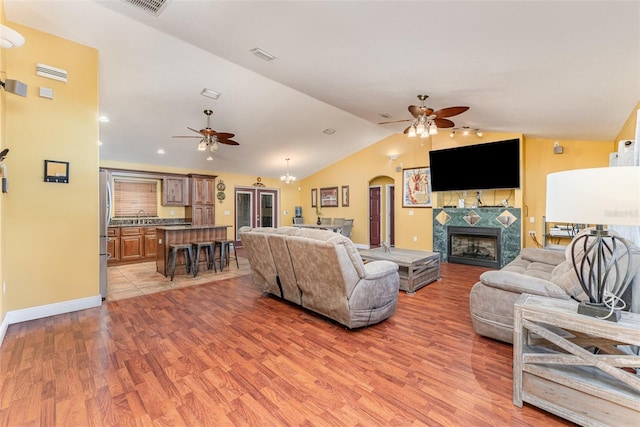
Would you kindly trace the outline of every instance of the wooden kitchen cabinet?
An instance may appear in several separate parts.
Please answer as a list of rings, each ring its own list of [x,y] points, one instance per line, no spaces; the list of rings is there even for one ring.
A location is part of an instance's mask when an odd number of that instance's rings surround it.
[[[144,229],[144,252],[143,257],[147,260],[156,260],[157,244],[157,238],[156,231],[155,227],[148,227]]]
[[[194,175],[189,175],[190,185],[191,204],[185,208],[185,218],[190,221],[193,226],[211,225],[215,225],[215,212],[216,190],[215,182],[216,176]]]
[[[120,261],[140,260],[143,256],[143,237],[141,228],[137,227],[126,227],[121,229],[120,244]]]
[[[117,263],[120,259],[120,229],[116,227],[109,227],[107,233],[107,251],[110,256],[108,259],[107,264],[110,265]]]
[[[157,236],[155,227],[110,227],[109,231],[108,252],[113,256],[108,260],[108,265],[114,265],[148,261],[149,260],[155,260],[157,251]]]
[[[211,205],[215,204],[215,180],[216,176],[211,176],[193,175],[189,175],[191,183],[191,205]]]
[[[185,206],[189,204],[189,178],[185,176],[164,176],[162,182],[162,204],[166,206]]]

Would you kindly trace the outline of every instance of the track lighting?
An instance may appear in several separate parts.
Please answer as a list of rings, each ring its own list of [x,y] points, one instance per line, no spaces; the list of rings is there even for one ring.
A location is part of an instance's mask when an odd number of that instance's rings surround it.
[[[450,133],[449,135],[451,138],[455,137],[455,136],[457,132],[461,132],[463,136],[467,136],[473,133],[478,137],[482,138],[483,134],[482,131],[476,128],[471,128],[467,126],[464,126],[460,128],[453,128]]]

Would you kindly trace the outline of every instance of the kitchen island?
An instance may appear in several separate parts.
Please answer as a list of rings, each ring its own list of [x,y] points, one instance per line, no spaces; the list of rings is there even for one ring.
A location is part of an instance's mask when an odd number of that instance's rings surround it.
[[[165,267],[167,263],[169,252],[169,245],[174,244],[182,244],[203,241],[210,241],[223,240],[227,239],[227,230],[231,225],[210,225],[208,226],[172,226],[156,227],[157,244],[156,261],[157,272],[165,275]],[[181,254],[179,254],[176,263],[176,274],[186,274],[185,265],[185,261]]]

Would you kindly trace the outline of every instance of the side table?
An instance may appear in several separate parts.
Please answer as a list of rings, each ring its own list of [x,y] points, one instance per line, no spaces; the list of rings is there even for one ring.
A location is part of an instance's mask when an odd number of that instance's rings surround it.
[[[640,314],[623,312],[620,322],[611,322],[576,313],[578,302],[523,294],[515,304],[514,321],[513,404],[520,407],[526,402],[579,424],[587,426],[637,426],[640,422],[640,375],[635,372],[640,366],[640,356],[632,351],[631,346],[640,346]]]

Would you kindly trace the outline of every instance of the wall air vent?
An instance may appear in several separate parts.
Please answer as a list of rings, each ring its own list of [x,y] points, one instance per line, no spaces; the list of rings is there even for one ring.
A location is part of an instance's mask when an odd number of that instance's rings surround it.
[[[166,6],[171,0],[122,0],[125,2],[130,4],[139,9],[156,16],[159,16]]]
[[[48,65],[40,63],[36,63],[36,75],[56,80],[64,82],[67,82],[68,75],[66,70],[61,69]]]

